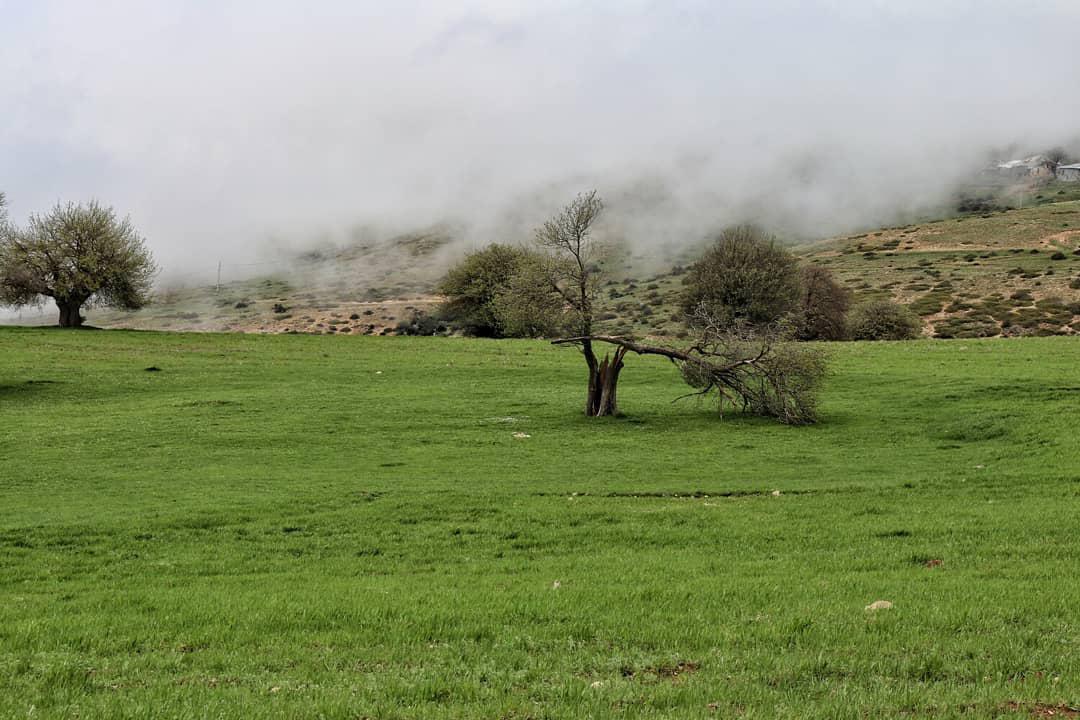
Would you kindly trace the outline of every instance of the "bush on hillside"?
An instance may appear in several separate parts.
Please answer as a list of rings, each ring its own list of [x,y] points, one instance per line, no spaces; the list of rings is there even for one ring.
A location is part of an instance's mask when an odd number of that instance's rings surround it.
[[[685,287],[682,298],[682,308],[687,315],[693,317],[700,309],[723,326],[733,326],[738,323],[762,326],[774,323],[799,307],[800,287],[797,263],[791,253],[778,245],[775,238],[755,226],[741,225],[724,230],[700,259],[691,266],[684,281]]]
[[[847,335],[846,318],[851,302],[851,292],[836,281],[828,269],[808,264],[799,271],[801,291],[799,308],[795,318],[795,335],[798,340],[842,340]]]
[[[917,315],[905,306],[886,300],[874,300],[855,306],[848,315],[848,336],[854,340],[902,340],[918,338],[922,333],[922,325]]]
[[[501,318],[498,306],[498,298],[507,291],[529,262],[534,261],[534,253],[522,248],[493,244],[483,249],[469,254],[448,272],[437,288],[438,292],[448,298],[437,313],[448,323],[465,334],[480,337],[503,337],[508,334]]]

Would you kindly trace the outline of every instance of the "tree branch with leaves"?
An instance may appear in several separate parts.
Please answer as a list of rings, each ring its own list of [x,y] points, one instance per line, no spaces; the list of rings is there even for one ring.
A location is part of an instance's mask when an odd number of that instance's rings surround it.
[[[59,324],[63,327],[80,327],[84,320],[80,312],[85,305],[102,305],[134,310],[149,301],[154,278],[158,270],[144,241],[128,218],[119,219],[114,210],[94,202],[83,205],[70,203],[58,205],[46,215],[32,215],[25,229],[16,228],[0,216],[0,304],[19,306],[38,302],[43,297],[53,297],[59,310]]]

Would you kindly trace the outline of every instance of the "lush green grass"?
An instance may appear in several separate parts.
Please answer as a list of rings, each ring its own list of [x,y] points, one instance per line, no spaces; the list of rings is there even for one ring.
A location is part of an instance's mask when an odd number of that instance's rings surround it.
[[[621,396],[625,419],[579,418],[584,366],[573,352],[536,343],[404,338],[202,335],[0,329],[0,717],[221,717],[440,718],[1025,716],[1036,704],[1080,704],[1080,341],[1074,338],[836,345],[821,425],[795,429],[737,416],[720,419],[704,405],[669,402],[683,390],[671,365],[630,357]],[[896,605],[873,613],[864,607],[882,598]]]

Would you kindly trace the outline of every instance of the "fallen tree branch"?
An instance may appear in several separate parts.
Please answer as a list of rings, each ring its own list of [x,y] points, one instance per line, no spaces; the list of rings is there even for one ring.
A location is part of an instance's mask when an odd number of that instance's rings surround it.
[[[621,336],[588,334],[552,340],[553,345],[605,343],[619,347],[619,353],[632,352],[639,355],[655,355],[667,358],[679,367],[684,380],[697,391],[676,399],[717,393],[719,403],[741,401],[744,411],[771,416],[787,424],[807,424],[816,420],[816,391],[824,372],[824,364],[819,352],[805,348],[795,348],[782,342],[782,336],[776,333],[744,334],[713,333],[687,349],[646,344]]]

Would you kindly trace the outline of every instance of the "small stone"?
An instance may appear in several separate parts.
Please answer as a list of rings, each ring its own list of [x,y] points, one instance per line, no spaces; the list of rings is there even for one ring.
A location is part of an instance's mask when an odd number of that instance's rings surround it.
[[[528,434],[523,432],[515,432],[514,434],[513,432],[513,437],[519,439],[529,438],[532,436]]]
[[[602,687],[604,683],[601,681],[595,681],[589,685],[591,688],[596,689]]]
[[[561,582],[557,580],[555,581],[554,581],[552,585],[552,589],[559,589],[561,586]]]
[[[782,493],[781,492],[780,490],[775,490],[770,494],[774,497],[780,497]]]
[[[886,610],[893,608],[893,603],[887,600],[878,600],[865,607],[865,610],[870,611]]]

